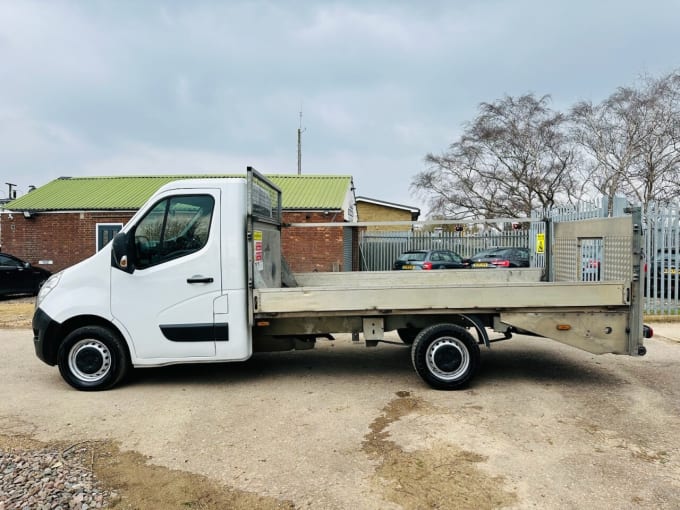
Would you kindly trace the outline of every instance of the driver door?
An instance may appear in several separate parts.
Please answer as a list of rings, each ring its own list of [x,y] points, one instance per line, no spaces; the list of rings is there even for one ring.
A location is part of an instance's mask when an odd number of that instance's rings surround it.
[[[220,234],[220,191],[216,189],[182,190],[182,196],[173,192],[159,199],[128,232],[135,240],[135,270],[131,275],[115,267],[111,267],[111,310],[116,322],[126,330],[132,341],[135,357],[143,359],[206,358],[215,356],[215,336],[213,302],[221,293]]]

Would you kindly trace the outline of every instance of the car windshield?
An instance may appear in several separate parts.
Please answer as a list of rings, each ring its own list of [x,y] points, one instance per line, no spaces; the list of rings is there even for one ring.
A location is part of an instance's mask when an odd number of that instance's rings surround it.
[[[507,250],[507,248],[492,248],[483,250],[475,254],[472,258],[476,259],[477,258],[484,258],[495,257],[500,256],[503,252]]]
[[[424,261],[426,257],[426,252],[406,252],[401,255],[400,256],[398,260],[403,261]]]

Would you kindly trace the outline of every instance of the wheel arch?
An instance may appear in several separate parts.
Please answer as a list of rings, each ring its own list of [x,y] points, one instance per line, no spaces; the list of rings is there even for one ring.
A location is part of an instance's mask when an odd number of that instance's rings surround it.
[[[401,320],[397,325],[393,325],[392,328],[397,330],[401,339],[408,345],[412,344],[418,332],[430,326],[442,323],[450,323],[467,328],[474,328],[478,335],[478,339],[488,348],[490,347],[490,339],[485,327],[491,327],[493,324],[493,314],[472,314],[454,313],[456,314],[436,315],[430,316],[426,315],[412,316]],[[405,338],[406,333],[410,333],[412,337],[409,342]]]
[[[474,327],[479,337],[487,348],[490,348],[490,340],[488,335],[483,317],[473,314],[469,315],[463,314],[458,315],[464,323],[463,326],[468,324],[472,327]]]
[[[130,348],[124,334],[111,321],[96,315],[81,315],[70,318],[62,324],[52,323],[49,327],[45,337],[51,339],[45,350],[46,362],[52,366],[57,364],[57,355],[60,345],[70,333],[81,327],[90,326],[98,326],[103,327],[118,335],[127,351],[128,359],[131,359],[131,353]]]

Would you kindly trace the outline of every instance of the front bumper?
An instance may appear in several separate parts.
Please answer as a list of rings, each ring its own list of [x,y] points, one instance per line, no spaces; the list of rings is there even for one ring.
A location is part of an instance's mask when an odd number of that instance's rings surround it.
[[[53,366],[57,363],[57,356],[58,342],[55,340],[59,337],[58,333],[61,326],[40,308],[37,308],[34,313],[32,323],[34,347],[37,357],[48,365]]]

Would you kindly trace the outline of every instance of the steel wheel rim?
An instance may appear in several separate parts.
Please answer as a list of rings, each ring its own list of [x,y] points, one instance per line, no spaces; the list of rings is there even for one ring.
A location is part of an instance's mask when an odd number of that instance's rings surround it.
[[[429,371],[440,379],[450,381],[456,380],[460,378],[468,371],[470,364],[470,355],[464,343],[456,337],[440,337],[428,347],[426,354],[426,363]]]
[[[93,339],[83,339],[74,344],[69,353],[68,362],[69,370],[79,379],[85,382],[97,382],[103,379],[111,371],[112,361],[110,350],[103,342]]]

